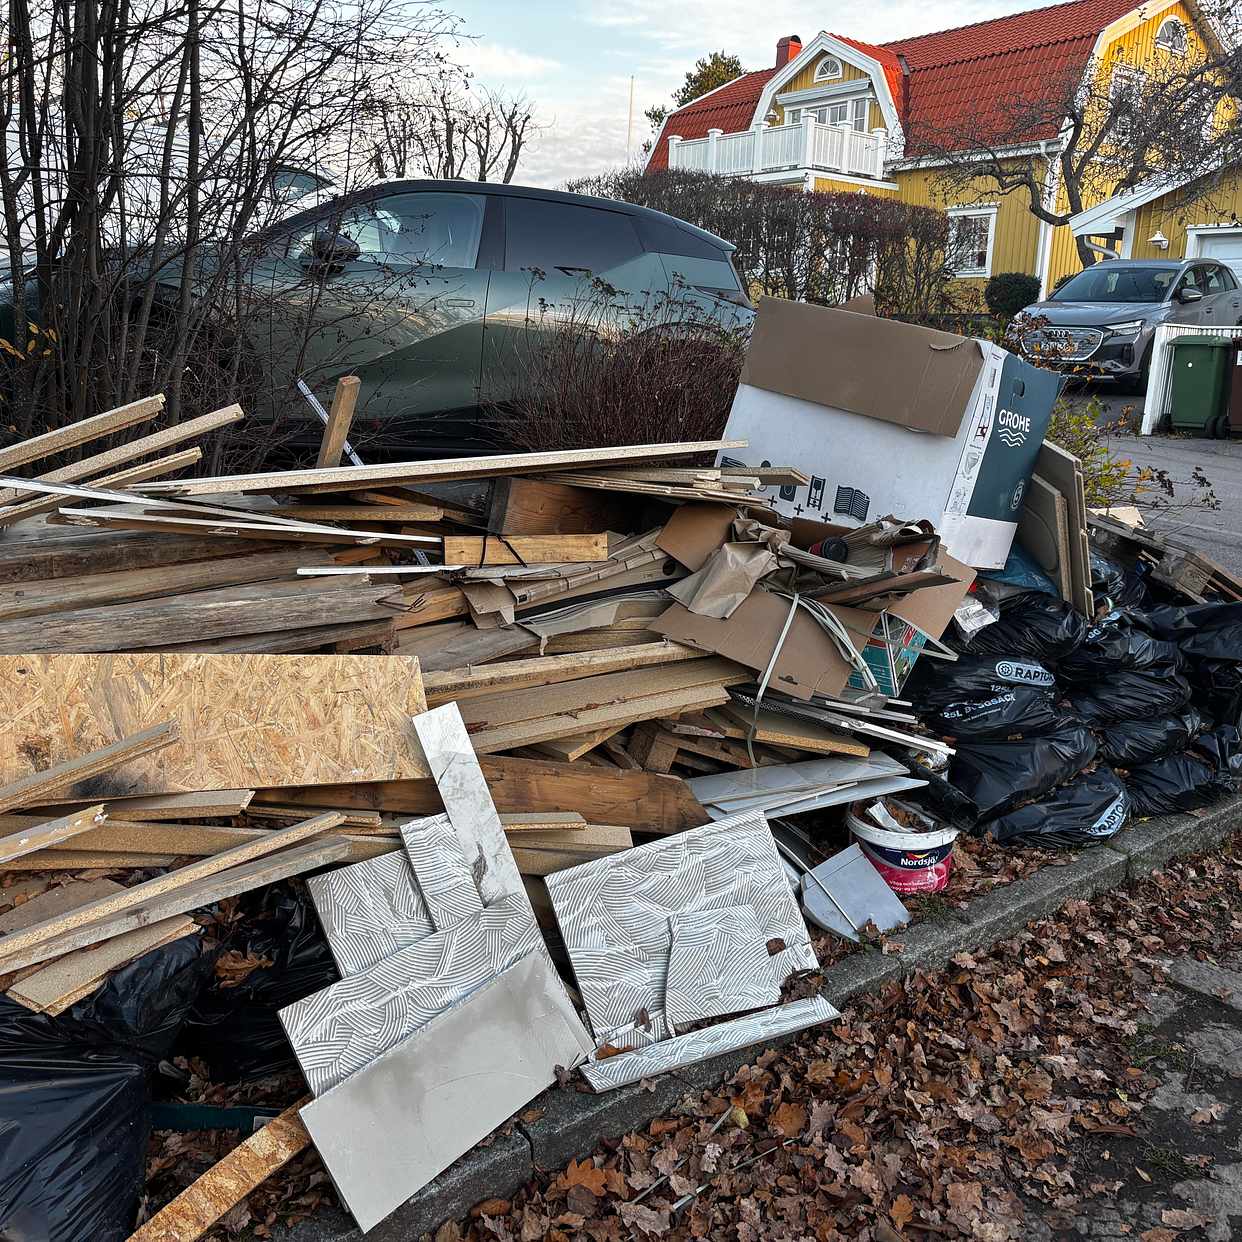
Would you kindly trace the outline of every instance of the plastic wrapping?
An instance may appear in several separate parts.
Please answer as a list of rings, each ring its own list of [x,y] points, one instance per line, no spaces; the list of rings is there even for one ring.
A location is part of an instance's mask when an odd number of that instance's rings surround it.
[[[1188,673],[1194,692],[1194,701],[1210,719],[1218,724],[1242,725],[1242,664],[1230,660],[1190,660]]]
[[[148,1076],[160,1057],[168,1052],[209,968],[199,938],[191,935],[154,950],[113,974],[99,990],[58,1017],[34,1013],[3,995],[0,999],[0,1237],[9,1242],[117,1242],[131,1233],[143,1185],[148,1133]]]
[[[1190,748],[1195,755],[1204,759],[1212,764],[1218,775],[1231,778],[1242,778],[1242,735],[1237,727],[1227,724],[1194,738]]]
[[[263,1076],[295,1065],[292,1051],[277,1017],[277,1010],[335,982],[339,976],[306,889],[286,883],[271,885],[242,899],[245,917],[239,920],[221,947],[272,962],[253,971],[236,987],[213,986],[203,993],[187,1024],[177,1050],[206,1060],[214,1079],[233,1081]]]
[[[1135,670],[1162,674],[1180,671],[1185,662],[1177,643],[1155,637],[1146,629],[1142,615],[1116,611],[1087,627],[1082,644],[1072,653],[1057,664],[1057,679],[1084,684],[1098,683],[1118,670]]]
[[[1002,584],[1019,592],[1034,591],[1059,596],[1058,587],[1033,558],[1015,539],[1005,564],[1001,569],[981,571],[979,577],[989,582]]]
[[[1018,808],[990,822],[986,831],[1000,843],[1074,847],[1097,844],[1111,837],[1123,827],[1130,817],[1131,799],[1124,785],[1109,767],[1102,765],[1082,775],[1038,801]]]
[[[998,622],[977,632],[965,650],[972,655],[993,655],[1019,659],[1031,659],[1053,666],[1077,649],[1086,634],[1087,622],[1067,602],[1047,594],[1027,593],[1004,600]]]
[[[1024,802],[1040,797],[1070,779],[1089,765],[1096,755],[1097,744],[1090,730],[1076,722],[1065,721],[1058,729],[1043,736],[1019,741],[997,741],[965,744],[959,747],[949,769],[949,782],[973,804],[976,821],[982,822],[1003,814]]]
[[[1072,710],[1089,724],[1099,728],[1126,720],[1140,720],[1180,713],[1191,700],[1191,685],[1180,673],[1157,669],[1153,670],[1123,670],[1109,673],[1088,690],[1073,691],[1067,696]]]
[[[1177,642],[1185,656],[1242,663],[1242,603],[1210,603],[1186,607],[1166,606],[1153,609],[1145,614],[1145,623],[1157,637]]]
[[[1100,756],[1113,767],[1130,768],[1185,750],[1202,725],[1202,717],[1192,705],[1180,714],[1120,722],[1105,726],[1099,730]]]
[[[1208,805],[1231,792],[1232,780],[1217,771],[1215,765],[1188,752],[1166,757],[1149,764],[1136,767],[1129,771],[1126,782],[1132,800],[1134,815],[1153,816],[1186,812]]]
[[[1151,598],[1145,580],[1144,568],[1141,564],[1127,568],[1092,547],[1090,554],[1091,587],[1098,606],[1107,597],[1114,607],[1143,608],[1150,606]]]

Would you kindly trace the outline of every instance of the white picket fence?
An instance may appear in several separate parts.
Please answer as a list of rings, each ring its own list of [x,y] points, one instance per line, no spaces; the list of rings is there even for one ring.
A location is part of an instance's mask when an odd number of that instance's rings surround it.
[[[1171,411],[1172,389],[1172,341],[1188,335],[1205,335],[1229,339],[1242,335],[1242,326],[1217,326],[1161,324],[1157,327],[1153,341],[1151,362],[1140,434],[1152,435]]]

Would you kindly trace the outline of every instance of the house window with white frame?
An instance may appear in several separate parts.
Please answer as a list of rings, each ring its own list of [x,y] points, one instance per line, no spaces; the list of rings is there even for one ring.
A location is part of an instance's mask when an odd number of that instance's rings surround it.
[[[796,108],[788,109],[785,114],[786,123],[793,125],[800,123],[804,116],[809,116],[823,124],[837,125],[848,122],[857,131],[864,131],[867,126],[869,99],[863,97],[848,101],[805,108]]]
[[[1111,139],[1120,145],[1130,141],[1133,131],[1133,114],[1140,105],[1142,90],[1146,80],[1145,72],[1130,65],[1117,65],[1112,72],[1109,88],[1109,112],[1111,116]]]
[[[997,206],[989,205],[950,208],[948,212],[950,227],[949,262],[957,278],[990,277],[997,213]]]
[[[816,68],[814,77],[816,81],[827,81],[840,79],[843,75],[843,69],[841,61],[832,56],[826,56],[819,63]]]
[[[1187,48],[1187,37],[1185,25],[1177,17],[1169,17],[1160,26],[1155,38],[1155,46],[1176,55],[1185,55]]]

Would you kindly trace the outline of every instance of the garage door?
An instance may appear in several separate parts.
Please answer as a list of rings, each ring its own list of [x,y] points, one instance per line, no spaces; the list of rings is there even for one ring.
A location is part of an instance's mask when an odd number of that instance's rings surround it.
[[[1199,257],[1216,259],[1231,266],[1242,283],[1242,229],[1229,229],[1207,234],[1201,234],[1199,238]]]

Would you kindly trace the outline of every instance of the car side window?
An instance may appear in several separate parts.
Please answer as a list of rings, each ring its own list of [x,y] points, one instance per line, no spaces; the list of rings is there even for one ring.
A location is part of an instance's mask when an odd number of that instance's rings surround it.
[[[387,196],[353,207],[341,217],[338,231],[354,240],[361,250],[357,262],[388,266],[411,266],[430,265],[455,268],[474,268],[477,257],[483,224],[485,201],[480,195],[426,192]]]
[[[1224,270],[1220,266],[1212,265],[1203,269],[1204,273],[1204,280],[1202,284],[1206,293],[1219,293],[1224,292],[1230,288],[1225,276]]]
[[[1198,266],[1189,268],[1185,271],[1177,283],[1176,292],[1180,292],[1184,289],[1196,289],[1202,291],[1200,281],[1200,276],[1201,270]]]
[[[573,276],[600,275],[641,254],[642,248],[630,217],[622,213],[548,200],[514,196],[506,198],[506,271],[537,269],[547,274],[558,272]]]

